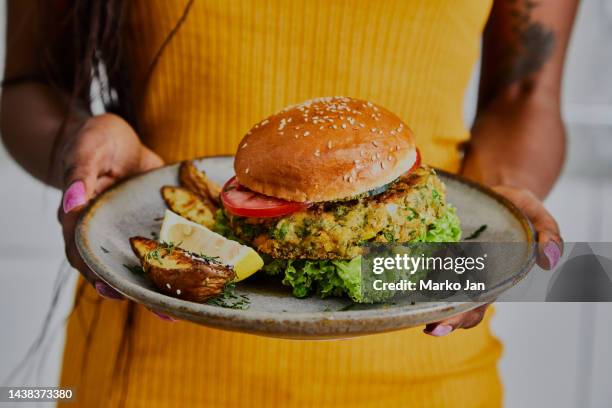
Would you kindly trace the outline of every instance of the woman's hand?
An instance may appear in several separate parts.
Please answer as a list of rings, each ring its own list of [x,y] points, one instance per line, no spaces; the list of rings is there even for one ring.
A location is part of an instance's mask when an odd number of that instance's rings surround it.
[[[66,255],[69,263],[81,273],[96,289],[101,296],[112,299],[122,299],[121,295],[97,277],[87,266],[81,258],[75,246],[74,233],[79,214],[88,202],[110,186],[125,177],[143,172],[163,165],[163,161],[159,156],[143,145],[130,125],[118,116],[111,114],[104,114],[87,119],[77,131],[64,136],[59,145],[55,170],[63,179],[63,199],[58,211],[58,218],[63,230]]]
[[[554,268],[562,255],[562,241],[557,223],[538,198],[528,190],[505,186],[497,186],[492,189],[514,203],[532,222],[537,233],[538,241],[538,247],[537,264],[541,267],[549,270]],[[443,336],[459,328],[471,328],[479,324],[482,320],[489,304],[486,304],[469,311],[439,322],[428,324],[423,332],[435,336]]]
[[[506,104],[501,102],[493,105],[489,110],[480,112],[473,127],[469,150],[463,164],[462,175],[488,186],[515,204],[531,220],[537,233],[538,249],[537,264],[544,269],[554,269],[562,254],[562,240],[557,223],[543,205],[541,200],[550,190],[559,173],[563,161],[565,146],[564,127],[555,104],[530,101]],[[440,322],[428,324],[423,332],[435,336],[443,336],[458,328],[471,328],[480,323],[489,305],[484,305]]]

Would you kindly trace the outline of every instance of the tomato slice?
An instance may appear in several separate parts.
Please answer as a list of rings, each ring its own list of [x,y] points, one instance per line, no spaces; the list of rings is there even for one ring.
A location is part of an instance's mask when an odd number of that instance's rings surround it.
[[[414,163],[408,171],[406,172],[407,174],[412,172],[418,168],[421,164],[421,157],[420,152],[418,148],[416,148],[416,158]]]
[[[225,208],[230,214],[238,216],[247,217],[267,218],[283,216],[300,210],[308,207],[309,203],[293,202],[263,195],[252,191],[238,183],[235,176],[226,182],[220,195],[221,200]]]

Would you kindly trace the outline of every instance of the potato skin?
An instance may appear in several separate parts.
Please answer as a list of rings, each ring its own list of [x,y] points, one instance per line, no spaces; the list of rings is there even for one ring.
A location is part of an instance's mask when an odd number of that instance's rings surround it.
[[[215,223],[213,210],[203,202],[199,195],[183,187],[167,186],[161,187],[161,195],[170,210],[191,221],[195,222],[208,228],[212,228]]]
[[[168,246],[147,238],[137,236],[129,239],[133,251],[139,259],[147,277],[151,280],[161,293],[185,300],[201,303],[212,297],[221,294],[226,284],[234,278],[234,272],[230,267],[200,258],[176,247],[171,248]]]
[[[202,201],[214,212],[218,209],[219,202],[220,186],[210,180],[205,173],[197,169],[191,161],[183,161],[179,168],[179,179],[181,186],[186,188],[199,196]]]

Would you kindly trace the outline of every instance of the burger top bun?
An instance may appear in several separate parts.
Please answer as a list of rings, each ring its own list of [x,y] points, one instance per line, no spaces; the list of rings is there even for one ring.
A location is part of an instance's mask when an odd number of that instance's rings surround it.
[[[238,182],[250,189],[261,194],[298,202],[318,202],[345,199],[381,186],[392,181],[411,168],[416,160],[416,149],[412,132],[397,116],[385,109],[370,102],[346,97],[324,97],[288,107],[255,125],[240,142],[235,158],[234,167]]]

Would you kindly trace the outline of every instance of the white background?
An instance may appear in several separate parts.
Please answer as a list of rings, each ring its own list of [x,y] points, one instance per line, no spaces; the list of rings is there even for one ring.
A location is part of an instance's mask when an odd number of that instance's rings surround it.
[[[510,407],[612,407],[612,304],[513,304],[498,304],[493,328],[506,347],[500,366],[505,388],[505,404]],[[569,126],[569,158],[562,177],[545,203],[559,221],[566,241],[612,241],[612,46],[612,0],[583,0],[570,49],[564,86],[564,115]],[[39,184],[17,167],[0,145],[0,181],[2,188],[0,205],[0,385],[5,381],[10,371],[24,355],[40,329],[50,305],[53,287],[62,263],[63,251],[55,213],[60,194]],[[54,323],[52,327],[59,327],[44,350],[45,358],[40,374],[12,380],[21,384],[54,385],[58,379],[63,338],[61,326]],[[60,305],[54,321],[60,321],[70,307],[72,284],[60,295]],[[466,96],[466,121],[473,117],[475,88],[473,83]],[[0,4],[0,25],[5,26],[5,4]],[[0,65],[4,58],[4,39],[0,38]],[[76,274],[70,273],[72,283]]]

